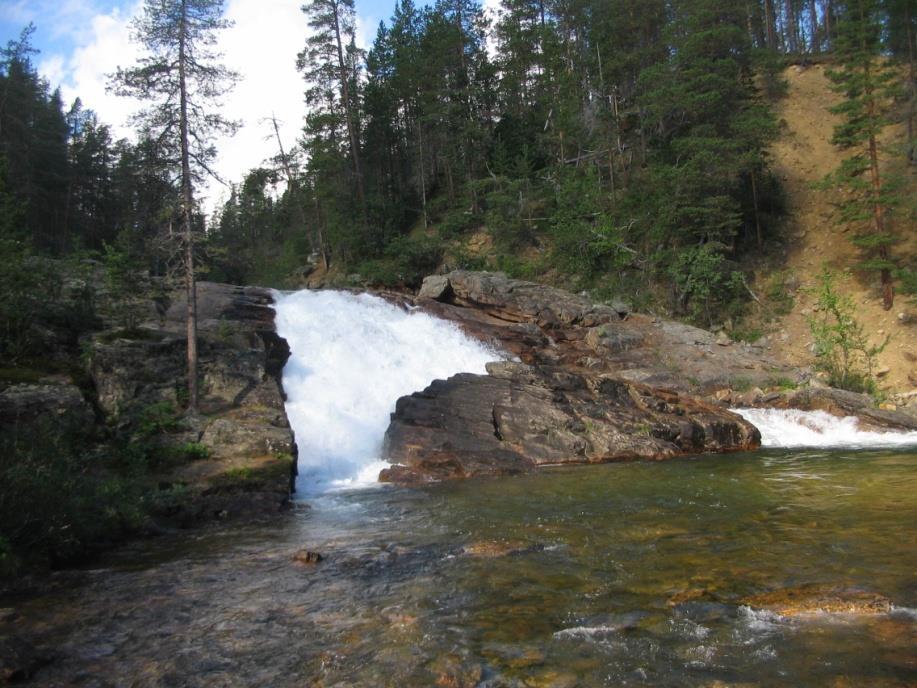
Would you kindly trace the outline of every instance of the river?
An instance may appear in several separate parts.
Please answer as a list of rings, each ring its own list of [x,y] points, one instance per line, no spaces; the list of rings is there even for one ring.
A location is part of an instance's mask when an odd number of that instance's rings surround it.
[[[412,489],[372,484],[382,435],[394,396],[423,387],[432,375],[413,369],[412,350],[438,376],[480,367],[496,353],[407,313],[397,326],[365,297],[318,304],[344,321],[343,331],[323,320],[323,335],[311,342],[283,330],[283,309],[277,320],[295,351],[285,377],[297,439],[308,455],[299,487],[304,499],[279,523],[218,527],[131,544],[92,569],[57,573],[43,593],[3,602],[15,607],[15,626],[45,651],[49,662],[34,676],[34,686],[480,686],[493,688],[627,686],[908,686],[917,684],[917,449],[911,437],[897,447],[819,415],[758,417],[766,444],[775,445],[755,453],[683,458],[660,463],[629,463],[544,469],[526,476],[455,482]],[[312,373],[334,364],[347,374],[317,383]],[[366,305],[356,329],[346,330],[347,308]],[[303,549],[322,553],[322,562],[306,565],[293,559]],[[763,596],[774,592],[795,611],[777,609]],[[860,602],[853,614],[831,602]],[[381,390],[374,402],[359,389]]]

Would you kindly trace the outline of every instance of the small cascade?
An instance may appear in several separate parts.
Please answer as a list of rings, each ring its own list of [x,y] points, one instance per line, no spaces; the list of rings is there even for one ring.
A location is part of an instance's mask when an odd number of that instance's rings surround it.
[[[454,324],[415,310],[406,310],[369,294],[306,290],[288,294],[275,294],[276,325],[278,333],[287,340],[292,353],[283,371],[283,386],[287,396],[286,409],[299,448],[299,492],[314,493],[337,487],[357,486],[375,483],[380,470],[387,465],[380,458],[383,437],[398,398],[423,389],[436,379],[444,379],[461,372],[485,374],[485,363],[504,357],[498,352],[465,335]]]
[[[854,417],[837,417],[822,411],[804,411],[792,409],[750,409],[732,409],[761,431],[763,447],[812,448],[822,447],[826,448],[837,447],[864,449],[873,448],[917,446],[917,432],[888,432],[860,429],[858,419]]]

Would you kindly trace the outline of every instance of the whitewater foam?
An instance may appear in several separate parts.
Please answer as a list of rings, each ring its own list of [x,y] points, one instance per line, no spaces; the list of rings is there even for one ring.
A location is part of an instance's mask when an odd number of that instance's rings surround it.
[[[796,447],[827,448],[831,447],[870,448],[917,446],[917,432],[881,432],[860,429],[858,419],[854,417],[836,417],[822,411],[803,411],[792,409],[762,409],[742,408],[733,410],[758,428],[762,434],[762,447]]]
[[[288,342],[292,353],[283,371],[283,386],[287,397],[286,408],[298,445],[300,476],[297,485],[300,492],[312,493],[338,487],[356,487],[375,483],[379,472],[385,465],[380,456],[383,437],[397,398],[423,389],[435,379],[444,379],[461,372],[485,374],[485,363],[505,357],[500,353],[465,335],[453,324],[416,310],[408,311],[369,294],[306,290],[289,294],[275,293],[276,331]]]

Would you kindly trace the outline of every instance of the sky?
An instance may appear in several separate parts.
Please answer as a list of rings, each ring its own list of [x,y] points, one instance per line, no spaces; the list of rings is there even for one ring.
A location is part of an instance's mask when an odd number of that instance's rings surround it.
[[[303,0],[225,0],[226,16],[236,24],[221,34],[219,46],[224,55],[224,64],[240,73],[243,79],[223,101],[222,113],[229,118],[241,120],[244,126],[233,138],[216,141],[219,154],[215,169],[223,179],[238,184],[249,169],[258,166],[276,150],[267,119],[275,115],[282,124],[281,134],[285,148],[289,149],[300,134],[305,114],[303,77],[295,70],[296,55],[304,46],[308,28],[300,7]],[[0,40],[3,45],[19,36],[20,31],[32,21],[37,28],[31,42],[40,52],[32,61],[53,88],[60,87],[65,105],[80,97],[85,108],[93,109],[114,131],[116,137],[131,137],[129,119],[139,103],[106,92],[107,75],[122,67],[132,66],[139,52],[130,40],[130,20],[142,6],[141,0],[0,0]],[[358,44],[369,47],[380,20],[390,18],[396,0],[356,0]],[[208,213],[228,196],[228,188],[212,181],[200,196]]]

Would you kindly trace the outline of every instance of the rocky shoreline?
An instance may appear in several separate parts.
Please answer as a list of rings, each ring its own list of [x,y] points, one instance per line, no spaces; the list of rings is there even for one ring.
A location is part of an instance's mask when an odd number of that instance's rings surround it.
[[[727,409],[731,405],[825,410],[836,415],[855,415],[868,425],[889,429],[915,429],[917,420],[903,413],[875,408],[869,397],[819,386],[809,373],[775,361],[758,347],[741,345],[689,325],[629,312],[622,306],[595,305],[583,297],[543,285],[511,279],[502,274],[458,271],[427,278],[413,304],[439,317],[455,322],[468,334],[489,343],[518,360],[490,364],[487,375],[458,375],[398,400],[385,440],[384,458],[395,465],[381,474],[381,480],[409,484],[485,475],[518,474],[546,465],[665,459],[680,455],[751,450],[760,446],[760,433],[749,423]]]
[[[128,330],[103,317],[98,328],[82,341],[84,376],[80,385],[66,375],[49,376],[36,381],[0,386],[0,422],[23,437],[38,431],[78,437],[83,444],[110,443],[115,439],[167,458],[149,468],[152,496],[169,495],[153,516],[161,525],[182,527],[215,519],[279,513],[289,502],[296,469],[296,446],[284,408],[281,373],[290,352],[285,341],[275,333],[272,290],[201,282],[197,291],[201,397],[199,414],[182,414],[186,368],[185,297],[177,291],[172,299],[150,298],[143,301],[144,310],[138,326]]]
[[[877,408],[868,397],[823,387],[809,372],[775,361],[760,347],[733,342],[699,328],[629,311],[625,304],[604,305],[556,288],[509,278],[500,273],[457,271],[428,277],[417,295],[380,293],[385,298],[453,322],[467,334],[488,343],[511,359],[490,364],[487,375],[464,374],[441,380],[398,401],[385,437],[384,457],[394,465],[380,476],[383,481],[411,484],[475,476],[520,474],[546,465],[665,459],[686,454],[745,451],[760,446],[759,431],[728,408],[738,406],[820,409],[836,415],[855,415],[868,426],[886,429],[916,429],[917,419],[899,411]],[[160,434],[155,441],[176,447],[201,446],[201,455],[161,470],[156,479],[164,490],[179,486],[186,494],[168,516],[179,525],[240,515],[276,513],[288,504],[295,479],[297,449],[285,410],[281,374],[290,351],[274,328],[273,293],[269,289],[202,282],[198,286],[202,390],[201,413]],[[87,357],[92,399],[65,378],[0,388],[0,415],[5,422],[28,424],[37,419],[75,419],[85,428],[122,426],[156,405],[180,406],[184,363],[184,297],[180,292],[170,300],[149,299],[140,327],[128,333],[109,323],[89,339]]]

